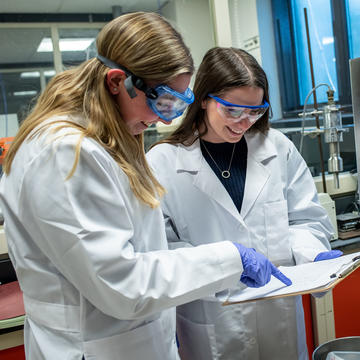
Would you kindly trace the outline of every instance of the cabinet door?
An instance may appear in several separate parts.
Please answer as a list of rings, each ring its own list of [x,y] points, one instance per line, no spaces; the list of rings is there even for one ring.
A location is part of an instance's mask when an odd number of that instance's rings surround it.
[[[3,360],[25,360],[25,357],[24,346],[22,345],[15,347],[0,351],[0,359]]]
[[[360,336],[360,314],[359,310],[360,298],[360,268],[359,268],[337,285],[333,290],[333,299],[335,323],[335,328],[336,338],[352,336]]]

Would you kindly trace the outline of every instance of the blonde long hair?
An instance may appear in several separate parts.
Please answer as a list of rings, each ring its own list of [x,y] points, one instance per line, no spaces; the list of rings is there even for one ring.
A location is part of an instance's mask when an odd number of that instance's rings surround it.
[[[84,137],[92,138],[105,148],[128,176],[131,188],[138,199],[153,208],[159,205],[158,197],[164,194],[164,189],[152,174],[146,161],[143,143],[143,134],[133,136],[128,130],[127,126],[121,118],[119,107],[108,90],[105,81],[106,75],[109,69],[97,59],[93,58],[81,64],[77,67],[63,72],[57,75],[51,80],[30,114],[23,122],[7,154],[3,168],[6,174],[10,173],[12,162],[20,146],[28,137],[32,137],[49,126],[43,122],[53,116],[81,114],[87,121],[86,127],[63,121],[57,125],[56,130],[66,127],[75,127],[82,133],[76,148],[74,165],[68,177],[74,174],[79,159],[81,142]],[[194,69],[192,58],[179,33],[165,20],[160,15],[153,13],[138,12],[123,15],[111,21],[102,29],[97,38],[97,48],[99,54],[126,67],[136,75],[146,80],[153,80],[163,83],[169,82],[177,76],[184,73],[193,73]]]

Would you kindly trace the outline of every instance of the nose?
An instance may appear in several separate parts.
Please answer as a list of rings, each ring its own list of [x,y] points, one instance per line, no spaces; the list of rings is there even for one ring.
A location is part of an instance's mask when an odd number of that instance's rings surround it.
[[[248,114],[244,112],[241,116],[237,123],[241,125],[241,128],[247,128],[251,126],[253,124],[250,119],[249,114]]]

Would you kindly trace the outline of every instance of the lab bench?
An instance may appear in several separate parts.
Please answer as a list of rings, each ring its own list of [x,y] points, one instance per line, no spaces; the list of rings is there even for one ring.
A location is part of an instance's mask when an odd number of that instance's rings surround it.
[[[0,360],[25,360],[25,357],[23,341],[23,328],[24,316],[20,316],[9,320],[0,320]],[[3,284],[8,284],[16,280],[16,275],[9,258],[7,254],[8,250],[5,239],[3,227],[0,225],[0,282]]]
[[[355,238],[351,238],[344,240],[336,240],[331,242],[330,244],[332,249],[335,249],[343,251],[345,253],[360,251],[360,237],[353,237]]]

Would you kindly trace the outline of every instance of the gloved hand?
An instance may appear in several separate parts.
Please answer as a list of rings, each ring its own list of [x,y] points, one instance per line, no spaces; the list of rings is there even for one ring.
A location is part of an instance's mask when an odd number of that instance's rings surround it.
[[[241,276],[240,281],[247,285],[249,287],[259,287],[263,286],[270,281],[271,275],[275,276],[277,278],[281,281],[288,286],[292,284],[292,281],[279,271],[265,256],[260,253],[257,253],[255,249],[246,247],[238,243],[232,242],[237,248],[240,254],[242,261],[244,270]]]
[[[339,250],[330,250],[332,251],[327,251],[319,253],[319,254],[315,257],[314,262],[319,261],[331,259],[339,257],[344,254],[343,253],[343,252]]]
[[[319,253],[319,254],[315,257],[314,262],[319,261],[331,259],[339,257],[344,254],[342,253],[344,252],[337,250],[330,250],[332,251],[327,251]],[[320,298],[327,294],[328,290],[324,292],[312,293],[312,296],[316,298]]]

